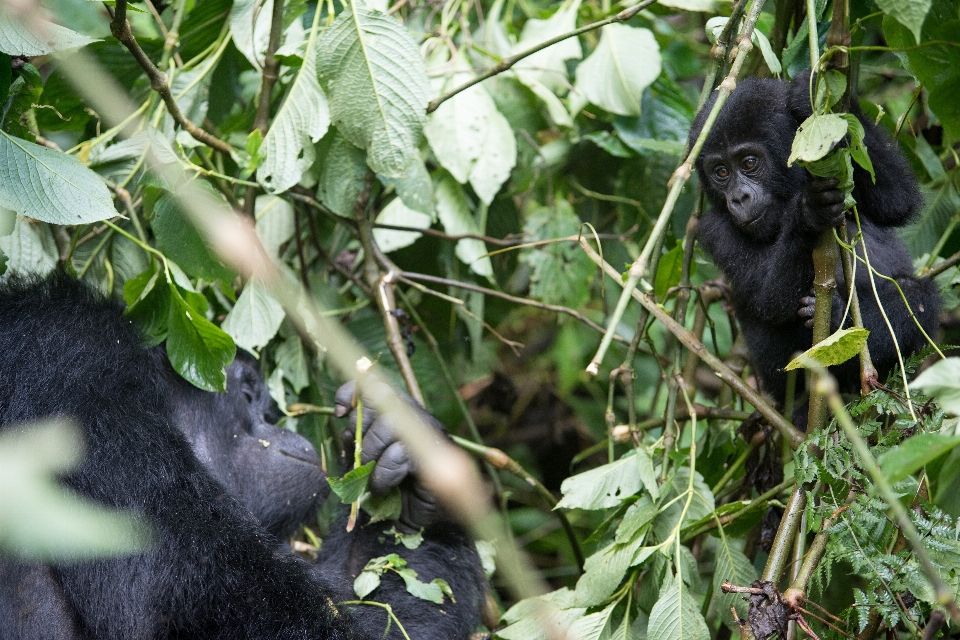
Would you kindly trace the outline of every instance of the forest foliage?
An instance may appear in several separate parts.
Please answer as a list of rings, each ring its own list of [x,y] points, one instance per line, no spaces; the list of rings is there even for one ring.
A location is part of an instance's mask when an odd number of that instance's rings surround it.
[[[439,417],[462,446],[482,460],[489,500],[505,521],[498,544],[515,544],[532,558],[540,595],[494,572],[491,583],[503,618],[494,635],[505,640],[638,638],[667,639],[816,633],[819,638],[921,637],[960,611],[960,363],[932,348],[904,361],[911,384],[898,372],[866,396],[840,398],[825,385],[832,420],[805,435],[758,393],[719,272],[695,245],[696,220],[703,204],[686,154],[690,124],[701,103],[728,74],[794,77],[815,62],[831,89],[843,94],[849,81],[864,111],[896,137],[922,185],[926,207],[903,234],[920,275],[936,278],[945,300],[940,345],[957,340],[960,197],[960,7],[952,0],[850,0],[847,13],[824,0],[645,0],[485,1],[181,0],[0,2],[0,278],[63,269],[121,299],[151,345],[164,342],[173,368],[202,390],[223,390],[224,368],[241,348],[256,355],[287,426],[315,440],[334,470],[341,443],[328,409],[342,376],[330,360],[343,346],[303,327],[299,308],[232,258],[204,224],[204,212],[230,210],[254,227],[262,250],[285,282],[342,325],[396,383]],[[116,525],[115,514],[76,512],[53,494],[51,474],[70,465],[47,439],[26,443],[0,437],[0,490],[49,504],[52,521],[18,530],[16,508],[0,497],[0,542],[97,554],[88,542]],[[850,117],[830,113],[797,139],[793,156],[811,162],[844,139],[841,163],[869,163]],[[854,330],[828,339],[797,364],[817,368],[856,356],[866,337]],[[359,597],[369,594],[383,571],[406,572],[402,549],[366,573]],[[345,503],[361,499],[369,469],[360,468],[334,486]],[[843,76],[825,72],[843,54],[851,61]],[[831,28],[849,35],[849,45],[828,38]],[[306,540],[330,525],[323,513]],[[413,576],[413,588],[440,597]]]

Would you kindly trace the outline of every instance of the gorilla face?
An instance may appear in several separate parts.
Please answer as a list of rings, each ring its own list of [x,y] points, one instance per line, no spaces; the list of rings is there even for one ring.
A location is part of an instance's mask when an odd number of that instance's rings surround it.
[[[709,183],[709,190],[725,201],[727,209],[737,227],[747,235],[758,240],[768,239],[780,228],[775,198],[766,186],[771,168],[768,155],[762,146],[750,142],[705,151],[701,160],[704,180]]]
[[[229,493],[238,498],[260,521],[264,527],[279,537],[287,535],[327,498],[329,491],[316,450],[310,442],[294,432],[274,426],[280,414],[250,356],[239,353],[236,359],[227,369],[227,391],[223,393],[205,393],[175,379],[176,392],[172,393],[176,425],[188,439],[196,456]]]

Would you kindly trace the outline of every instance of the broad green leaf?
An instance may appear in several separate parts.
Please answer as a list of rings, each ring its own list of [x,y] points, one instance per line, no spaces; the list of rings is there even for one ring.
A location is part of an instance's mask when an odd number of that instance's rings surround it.
[[[445,230],[450,235],[481,234],[460,185],[448,174],[442,174],[436,186],[437,208],[439,219]],[[466,238],[458,241],[455,250],[457,257],[471,268],[475,273],[489,278],[493,276],[492,266],[485,244],[479,239]]]
[[[944,410],[955,415],[960,415],[960,358],[950,357],[935,363],[919,375],[909,386],[913,389],[918,389],[935,398]]]
[[[559,304],[578,309],[589,300],[590,284],[594,276],[595,267],[575,242],[564,241],[521,250],[520,260],[532,267],[530,293],[534,298],[550,304]],[[555,239],[573,236],[578,233],[581,221],[568,201],[557,199],[552,206],[538,207],[527,214],[524,228],[530,241]]]
[[[637,493],[641,489],[640,467],[642,463],[636,455],[628,454],[618,460],[570,477],[564,480],[561,486],[562,498],[555,508],[565,508],[600,509],[618,506],[625,499]]]
[[[710,12],[714,12],[717,4],[715,0],[659,0],[659,4],[687,11]]]
[[[867,340],[870,332],[864,328],[851,327],[846,329],[840,329],[793,359],[783,368],[787,371],[805,367],[803,363],[808,358],[814,359],[823,366],[828,367],[840,364],[856,356],[862,349]]]
[[[6,270],[3,277],[12,274],[27,274],[46,275],[56,266],[59,256],[51,231],[47,225],[31,221],[18,214],[12,233],[0,238],[0,250],[7,257]]]
[[[447,593],[450,591],[450,587],[443,579],[437,578],[428,583],[425,583],[419,580],[417,572],[408,568],[396,569],[396,573],[403,579],[407,592],[417,598],[440,604],[444,602],[445,587]]]
[[[878,460],[886,478],[891,483],[898,482],[932,461],[947,453],[960,444],[960,436],[955,435],[951,436],[935,433],[920,433],[905,440],[895,447],[883,453]]]
[[[954,140],[960,138],[960,100],[956,100],[960,92],[960,74],[956,73],[960,65],[960,19],[955,0],[933,0],[922,24],[922,43],[917,47],[916,35],[891,14],[883,18],[883,32],[889,46],[895,49],[904,65],[929,92],[929,107],[941,122],[948,138]],[[924,3],[920,0],[901,3],[915,8]],[[892,0],[884,4],[902,4]]]
[[[909,30],[914,36],[917,45],[921,43],[921,29],[932,4],[932,0],[876,0],[877,6],[886,14],[892,17]]]
[[[268,256],[275,260],[279,261],[279,252],[281,246],[292,238],[295,232],[295,214],[292,206],[288,201],[273,195],[257,196],[255,205],[256,227],[256,233]]]
[[[615,542],[623,544],[636,540],[639,532],[647,530],[647,526],[658,513],[658,505],[652,501],[649,496],[644,495],[627,509],[616,531]]]
[[[528,598],[517,603],[504,614],[502,619],[510,625],[496,632],[497,637],[506,640],[552,640],[559,637],[587,611],[585,607],[573,607],[570,602],[572,593],[565,588],[537,598]]]
[[[430,227],[433,221],[429,215],[408,208],[401,198],[396,197],[380,212],[376,219],[376,223],[424,229]],[[373,233],[375,241],[383,252],[388,253],[413,244],[422,234],[411,231],[402,231],[390,229],[374,228]]]
[[[654,289],[658,301],[663,302],[670,288],[676,286],[679,282],[682,275],[683,257],[683,249],[682,244],[677,244],[676,246],[661,257],[657,267]]]
[[[8,429],[0,435],[0,549],[4,554],[36,561],[56,561],[127,554],[149,547],[152,537],[148,524],[131,514],[114,511],[66,490],[59,481],[59,477],[76,467],[83,458],[83,445],[81,435],[75,427],[67,422],[52,421],[37,423],[25,428]]]
[[[346,473],[342,478],[332,478],[328,477],[327,480],[333,490],[344,504],[349,504],[358,500],[360,496],[366,489],[369,477],[376,463],[375,461],[371,461],[363,465],[355,468]]]
[[[312,166],[315,158],[315,145],[327,132],[330,122],[330,115],[326,96],[319,83],[316,73],[316,58],[317,26],[321,12],[317,10],[301,67],[291,85],[285,100],[275,116],[263,143],[262,152],[266,156],[257,173],[257,179],[269,191],[276,193],[283,192],[300,182],[304,172]]]
[[[432,181],[424,163],[421,158],[415,157],[411,163],[406,169],[403,176],[393,179],[381,176],[382,182],[386,185],[392,185],[404,204],[409,208],[431,216],[435,218],[436,207]]]
[[[428,117],[424,132],[439,162],[461,183],[470,182],[482,200],[489,204],[509,175],[516,163],[516,142],[510,125],[499,111],[483,85],[475,85],[450,98]],[[437,87],[442,92],[462,84],[474,75],[461,56],[453,62],[459,70],[451,75]]]
[[[70,225],[89,223],[117,216],[110,193],[99,176],[79,162],[75,157],[14,137],[0,130],[0,206],[13,210],[28,217],[55,224]]]
[[[802,123],[798,129],[787,164],[791,167],[794,161],[810,162],[822,159],[833,147],[846,136],[848,128],[847,122],[840,114],[827,114],[823,115],[813,114]]]
[[[338,215],[354,219],[354,206],[363,184],[367,168],[363,152],[338,133],[331,136],[326,136],[322,142],[319,165],[319,178],[317,188],[317,198]]]
[[[740,549],[732,546],[733,540],[727,536],[721,536],[717,541],[713,582],[716,601],[716,611],[727,613],[731,607],[735,607],[741,619],[747,619],[748,604],[741,594],[723,594],[719,589],[719,585],[724,581],[729,581],[738,585],[748,585],[760,577],[757,570]],[[729,616],[723,615],[725,622]]]
[[[210,87],[213,71],[219,59],[212,57],[199,66],[186,72],[178,73],[172,77],[171,92],[179,108],[184,116],[193,123],[202,123],[208,111]],[[161,134],[169,140],[174,140],[182,146],[191,148],[203,145],[177,125],[170,113],[165,113],[158,128]]]
[[[277,366],[282,372],[283,377],[289,382],[295,393],[300,393],[310,382],[307,361],[302,342],[296,335],[285,340],[279,345],[274,354]]]
[[[576,87],[584,93],[590,102],[612,113],[627,116],[638,116],[641,112],[640,104],[642,92],[661,74],[661,60],[659,47],[651,31],[644,28],[633,27],[623,24],[611,24],[603,27],[600,41],[596,48],[577,68]]]
[[[170,291],[164,273],[159,270],[156,261],[151,261],[150,265],[140,274],[124,282],[123,291],[127,307],[124,313],[135,320],[150,347],[158,344],[166,338],[170,304]]]
[[[223,321],[222,328],[234,341],[237,346],[251,352],[257,351],[268,343],[277,332],[285,316],[283,308],[256,280],[250,279],[244,288],[235,305]]]
[[[231,35],[235,46],[256,69],[262,68],[264,61],[264,52],[268,46],[273,6],[273,0],[235,0],[230,16]]]
[[[554,94],[552,90],[542,83],[532,78],[526,78],[522,81],[546,106],[549,117],[557,127],[566,128],[573,128],[573,120],[561,100]]]
[[[168,357],[175,370],[185,379],[196,387],[208,391],[226,391],[225,367],[235,359],[236,347],[230,336],[211,323],[192,306],[187,303],[178,286],[170,283],[171,302],[168,319],[168,332],[166,346]]]
[[[660,590],[660,597],[651,611],[647,631],[647,640],[706,640],[711,636],[695,599],[691,596],[682,580],[676,576],[667,580],[667,584]]]
[[[38,37],[18,19],[8,5],[4,4],[0,6],[0,51],[7,54],[31,58],[56,52],[82,47],[98,40],[86,36],[54,23],[37,18],[36,30],[43,29],[43,37]]]
[[[513,69],[522,83],[534,82],[542,84],[554,93],[566,91],[568,80],[566,60],[582,58],[582,52],[578,38],[568,38],[528,56],[516,64]],[[581,0],[566,0],[552,16],[546,19],[531,18],[525,22],[519,42],[513,47],[513,53],[522,52],[564,33],[568,33],[576,28],[576,20]]]
[[[231,280],[234,276],[233,272],[221,263],[205,238],[198,232],[189,218],[181,209],[176,195],[164,193],[154,206],[152,226],[159,247],[164,254],[175,262],[190,276],[210,279]],[[206,192],[211,198],[222,199],[206,181],[195,181],[194,186]]]
[[[565,636],[569,640],[600,640],[607,637],[604,633],[608,628],[614,612],[615,607],[618,603],[614,602],[602,610],[582,617],[573,622]]]
[[[580,577],[577,583],[575,593],[575,603],[579,606],[593,607],[603,603],[617,588],[621,583],[627,570],[631,564],[637,545],[615,543],[597,551],[587,558],[584,565],[584,572]]]
[[[354,591],[358,598],[362,599],[379,587],[381,581],[380,574],[375,571],[368,571],[364,570],[358,575],[354,582]]]
[[[322,34],[318,46],[318,73],[327,90],[332,120],[340,132],[355,145],[367,151],[367,163],[375,172],[390,177],[400,176],[417,153],[430,92],[425,67],[419,55],[419,48],[409,31],[390,16],[355,2],[349,5]]]

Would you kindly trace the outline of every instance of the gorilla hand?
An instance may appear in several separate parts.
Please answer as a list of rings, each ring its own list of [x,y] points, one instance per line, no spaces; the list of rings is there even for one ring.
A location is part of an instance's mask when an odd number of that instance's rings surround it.
[[[365,464],[373,460],[377,463],[368,481],[368,489],[375,495],[384,495],[394,487],[400,487],[402,507],[399,525],[413,532],[432,524],[440,519],[440,507],[436,500],[416,478],[416,467],[407,450],[396,435],[393,419],[387,415],[381,415],[368,399],[363,399],[361,463]],[[335,415],[339,417],[349,416],[350,426],[342,433],[346,450],[353,450],[356,420],[356,407],[352,406],[355,392],[355,381],[349,381],[338,389],[334,397]],[[423,420],[432,426],[440,433],[445,434],[443,425],[411,398],[403,396],[420,415]],[[384,384],[376,379],[370,379],[366,384]]]
[[[828,228],[836,227],[843,220],[845,208],[843,192],[837,188],[840,181],[836,178],[827,178],[813,177],[807,184],[802,199],[802,217],[803,223],[809,230],[818,233]]]

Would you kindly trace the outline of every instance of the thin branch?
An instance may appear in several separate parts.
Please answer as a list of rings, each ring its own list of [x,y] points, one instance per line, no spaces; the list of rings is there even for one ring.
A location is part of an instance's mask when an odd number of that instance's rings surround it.
[[[140,47],[133,34],[130,26],[125,17],[127,0],[117,0],[115,13],[110,25],[112,35],[128,49],[148,77],[152,89],[157,92],[164,102],[170,115],[179,126],[198,141],[211,147],[224,154],[231,154],[233,147],[202,129],[185,117],[174,99],[167,75],[158,69]]]
[[[599,332],[603,332],[604,328],[577,311],[563,306],[544,303],[516,296],[470,283],[423,274],[408,272],[402,272],[399,276],[400,280],[404,281],[413,286],[419,286],[409,281],[422,281],[472,291],[511,302],[544,310],[568,315],[576,319]],[[620,336],[616,336],[617,340],[623,343],[628,342]],[[650,354],[649,348],[645,348],[644,352]]]
[[[767,402],[761,397],[759,393],[748,385],[729,367],[710,351],[686,328],[678,324],[666,311],[647,295],[634,289],[631,296],[644,307],[671,333],[713,370],[721,380],[733,388],[735,392],[759,411],[774,428],[778,429],[792,447],[796,448],[805,441],[805,434],[799,431]],[[618,283],[622,282],[619,272],[600,257],[598,253],[589,245],[585,239],[581,239],[581,247],[590,258],[612,279]]]
[[[508,70],[525,58],[562,41],[597,29],[609,24],[623,22],[630,19],[647,7],[653,4],[657,0],[644,0],[637,5],[624,10],[610,17],[564,34],[559,35],[522,52],[504,58],[498,64],[463,84],[453,89],[430,102],[425,110],[429,114],[436,110],[442,103],[463,91],[485,80]]]

